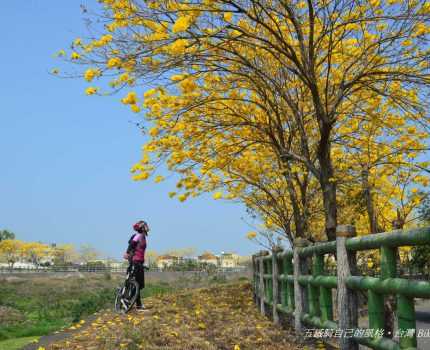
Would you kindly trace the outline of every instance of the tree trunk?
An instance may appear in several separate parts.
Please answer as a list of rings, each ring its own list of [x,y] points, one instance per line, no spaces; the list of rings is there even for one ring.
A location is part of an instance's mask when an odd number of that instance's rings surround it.
[[[307,217],[300,211],[299,201],[297,197],[297,193],[295,189],[293,180],[291,174],[291,168],[289,163],[287,160],[281,159],[283,166],[285,166],[287,170],[283,174],[288,186],[288,191],[290,200],[293,210],[293,216],[295,227],[295,238],[299,237],[304,238],[306,233],[305,230],[307,226]]]
[[[321,167],[320,183],[322,192],[324,209],[325,219],[325,229],[328,241],[336,240],[337,210],[336,195],[336,184],[333,177],[333,171],[330,160],[330,156],[327,156],[320,159]]]
[[[325,229],[328,241],[336,240],[337,212],[336,185],[334,177],[334,172],[331,160],[330,148],[330,132],[331,128],[330,125],[323,124],[321,128],[321,138],[318,151],[318,157],[320,168],[320,176],[319,180],[322,192],[325,218]]]
[[[369,178],[369,170],[367,166],[362,172],[362,176],[363,196],[366,204],[366,208],[368,216],[370,233],[374,234],[375,233],[379,232],[378,227],[376,213],[375,213],[373,200],[370,185],[368,180]]]
[[[325,227],[327,238],[330,242],[336,239],[337,212],[336,195],[336,183],[327,181],[322,183],[323,198],[325,217]]]

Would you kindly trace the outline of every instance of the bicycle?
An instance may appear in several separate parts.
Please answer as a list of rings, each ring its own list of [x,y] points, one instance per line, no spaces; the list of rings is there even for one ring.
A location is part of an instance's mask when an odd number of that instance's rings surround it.
[[[138,294],[140,286],[135,277],[135,270],[136,268],[134,264],[130,263],[127,272],[126,278],[123,286],[118,288],[116,293],[115,300],[115,311],[122,313],[127,313],[134,305],[137,299]],[[144,266],[144,270],[148,268]]]

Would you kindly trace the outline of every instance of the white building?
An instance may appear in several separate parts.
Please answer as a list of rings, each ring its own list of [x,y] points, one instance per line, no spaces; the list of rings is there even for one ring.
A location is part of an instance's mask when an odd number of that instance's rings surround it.
[[[218,259],[219,263],[219,267],[224,268],[233,268],[238,266],[239,258],[240,258],[237,254],[233,253],[226,253],[222,252]]]
[[[209,252],[206,252],[199,256],[198,257],[198,261],[199,263],[203,263],[212,264],[216,266],[218,265],[218,260],[216,256]]]
[[[156,263],[157,267],[161,269],[171,266],[175,263],[178,263],[179,261],[179,257],[171,255],[162,255],[158,257]]]

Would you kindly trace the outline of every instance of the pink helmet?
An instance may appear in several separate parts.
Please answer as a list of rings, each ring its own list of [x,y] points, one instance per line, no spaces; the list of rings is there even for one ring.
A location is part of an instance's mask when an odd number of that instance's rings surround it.
[[[148,225],[145,221],[141,220],[139,221],[133,225],[133,229],[138,232],[141,233],[148,233],[149,231],[150,230]]]

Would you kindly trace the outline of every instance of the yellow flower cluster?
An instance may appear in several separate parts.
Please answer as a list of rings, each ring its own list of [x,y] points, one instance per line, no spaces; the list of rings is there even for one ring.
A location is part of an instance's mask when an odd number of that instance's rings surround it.
[[[173,33],[176,33],[185,31],[189,28],[192,23],[193,18],[190,16],[180,16],[176,21],[173,26],[172,29]]]
[[[99,77],[101,75],[101,71],[99,69],[95,69],[92,68],[88,69],[87,69],[84,74],[84,78],[87,82],[91,82],[95,77]]]
[[[165,49],[169,54],[176,55],[185,53],[186,48],[188,44],[188,40],[184,39],[176,39],[172,44],[168,45]]]
[[[93,87],[88,87],[85,92],[86,92],[87,95],[92,95],[97,93],[98,89],[99,88]]]
[[[118,57],[111,57],[107,62],[106,66],[109,68],[118,68],[120,67],[122,62],[120,58]]]
[[[132,105],[136,104],[138,100],[137,101],[137,96],[136,92],[132,91],[128,93],[121,101],[123,104],[127,104]]]
[[[213,194],[213,199],[217,200],[222,198],[222,196],[223,196],[221,192],[217,192]]]
[[[105,34],[98,40],[96,40],[92,42],[92,46],[97,47],[101,47],[105,46],[112,41],[113,37],[111,34]]]

